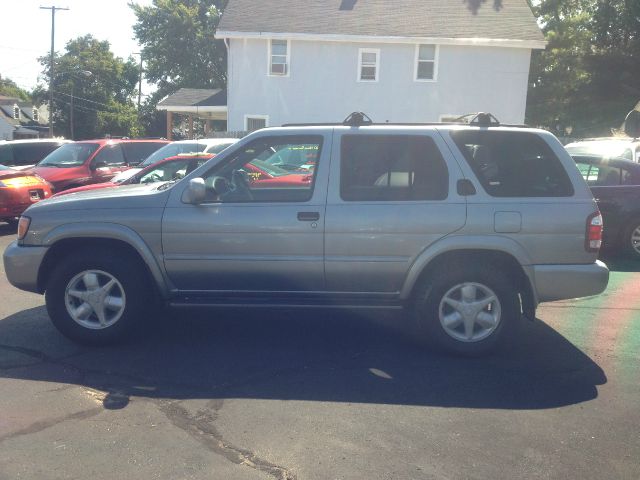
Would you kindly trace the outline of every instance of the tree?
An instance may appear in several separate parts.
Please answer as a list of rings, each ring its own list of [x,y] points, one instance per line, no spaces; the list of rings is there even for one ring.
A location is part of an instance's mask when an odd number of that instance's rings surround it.
[[[226,48],[223,41],[214,39],[214,34],[227,0],[154,0],[150,6],[142,6],[133,2],[129,4],[138,19],[134,27],[135,36],[142,47],[142,53],[145,64],[145,78],[157,86],[157,91],[148,101],[143,109],[142,119],[148,134],[157,135],[164,135],[164,131],[157,131],[165,122],[154,109],[158,101],[182,87],[195,88],[224,88],[226,84]]]
[[[19,87],[15,82],[8,78],[3,78],[0,74],[0,95],[17,98],[21,100],[27,101],[31,100],[29,92]]]
[[[55,56],[53,87],[54,93],[54,116],[55,134],[77,139],[96,138],[103,137],[108,134],[116,136],[133,136],[138,134],[137,113],[134,106],[133,99],[137,93],[138,67],[134,59],[130,57],[125,61],[111,53],[109,42],[97,40],[90,35],[77,38],[67,43],[65,54]],[[48,87],[39,86],[33,94],[44,102],[48,97]],[[39,59],[44,68],[43,75],[49,78],[49,56],[43,56]]]
[[[223,41],[213,39],[226,0],[154,0],[151,6],[141,6],[134,3],[129,4],[138,19],[134,27],[135,36],[143,48],[143,57],[146,63],[145,76],[149,81],[158,85],[159,89],[176,89],[180,87],[201,88],[218,88],[226,86],[226,49]]]
[[[610,135],[612,129],[620,126],[626,114],[640,99],[640,91],[637,80],[640,76],[640,2],[631,2],[623,0],[543,0],[534,4],[534,11],[542,25],[548,44],[546,50],[535,52],[532,59],[527,110],[527,122],[549,128],[563,135],[571,126],[572,136]]]

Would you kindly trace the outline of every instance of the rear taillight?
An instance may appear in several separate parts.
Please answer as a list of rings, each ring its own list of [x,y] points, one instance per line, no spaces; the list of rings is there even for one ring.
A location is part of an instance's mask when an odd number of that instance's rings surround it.
[[[598,253],[602,243],[603,221],[600,211],[592,213],[588,218],[587,216],[585,242],[585,248],[587,252]]]

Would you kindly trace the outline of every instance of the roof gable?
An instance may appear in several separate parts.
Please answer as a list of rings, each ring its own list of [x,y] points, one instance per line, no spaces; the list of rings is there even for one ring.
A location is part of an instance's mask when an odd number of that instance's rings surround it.
[[[219,36],[224,37],[226,32],[265,33],[323,35],[342,35],[364,37],[378,37],[470,39],[509,40],[543,42],[544,38],[526,0],[466,0],[460,1],[438,0],[274,0],[259,2],[252,0],[229,0],[218,28]]]

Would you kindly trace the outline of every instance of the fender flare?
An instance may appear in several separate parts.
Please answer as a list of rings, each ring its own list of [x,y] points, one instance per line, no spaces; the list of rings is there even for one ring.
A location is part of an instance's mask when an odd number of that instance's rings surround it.
[[[437,241],[430,245],[418,255],[410,267],[400,292],[400,299],[408,300],[421,274],[428,265],[442,254],[455,251],[476,250],[483,250],[507,254],[515,259],[522,268],[527,278],[533,294],[535,303],[537,304],[537,296],[534,279],[531,259],[524,248],[514,240],[508,237],[497,235],[461,235],[451,234]]]
[[[159,263],[149,247],[141,236],[131,228],[123,225],[114,223],[83,222],[77,223],[63,224],[49,231],[43,239],[42,246],[51,247],[60,241],[70,239],[86,238],[116,240],[124,242],[133,248],[139,255],[148,268],[161,296],[167,298],[170,292],[169,281],[164,270]]]

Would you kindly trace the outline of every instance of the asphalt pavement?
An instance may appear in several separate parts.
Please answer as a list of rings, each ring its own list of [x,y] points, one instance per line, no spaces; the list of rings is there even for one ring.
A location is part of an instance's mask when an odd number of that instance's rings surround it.
[[[0,268],[0,479],[293,479],[639,479],[640,474],[640,263],[611,259],[611,284],[603,296],[548,304],[538,309],[538,319],[525,325],[520,339],[508,350],[480,360],[449,357],[421,347],[396,327],[395,314],[291,310],[248,310],[174,311],[154,320],[153,328],[142,340],[108,348],[81,348],[59,335],[48,320],[42,296],[13,289]],[[0,223],[0,252],[15,238],[8,226]]]

